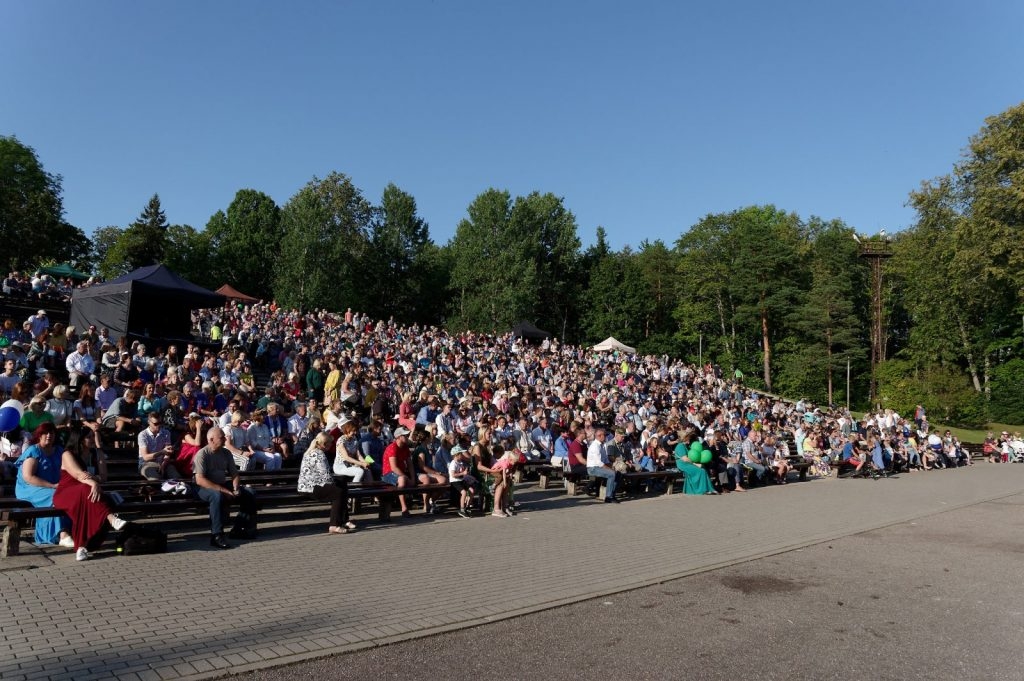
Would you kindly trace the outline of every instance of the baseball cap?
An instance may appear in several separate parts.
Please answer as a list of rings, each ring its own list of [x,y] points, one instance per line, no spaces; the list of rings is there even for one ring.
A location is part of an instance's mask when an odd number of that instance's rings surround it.
[[[410,435],[410,431],[404,427],[399,427],[393,432],[394,437],[406,436]]]

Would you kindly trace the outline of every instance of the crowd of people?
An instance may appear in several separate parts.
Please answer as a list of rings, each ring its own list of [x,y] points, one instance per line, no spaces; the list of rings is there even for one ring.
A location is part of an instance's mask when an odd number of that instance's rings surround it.
[[[39,271],[30,274],[26,272],[12,271],[4,278],[0,287],[4,295],[15,298],[43,301],[51,301],[70,302],[74,288],[90,286],[97,282],[97,278],[91,277],[82,283],[70,277],[58,277]]]
[[[458,493],[460,516],[482,513],[504,519],[516,514],[514,470],[530,459],[562,466],[567,474],[604,482],[604,503],[614,504],[628,471],[681,470],[686,493],[709,495],[743,491],[759,483],[786,483],[792,461],[808,461],[815,475],[826,476],[845,466],[855,474],[882,476],[897,471],[949,469],[972,462],[954,435],[931,428],[922,407],[907,419],[887,409],[856,420],[846,411],[778,400],[747,387],[712,363],[699,366],[670,358],[595,351],[549,339],[534,344],[509,334],[456,333],[370,318],[359,313],[285,310],[270,302],[195,312],[195,330],[217,344],[157,347],[111,339],[105,329],[54,328],[51,334],[44,310],[21,324],[5,323],[6,354],[0,394],[23,408],[17,429],[4,435],[5,453],[15,464],[19,497],[37,503],[27,486],[57,490],[61,484],[89,487],[74,499],[100,505],[91,515],[93,532],[67,539],[66,528],[37,526],[37,541],[70,543],[85,558],[105,528],[120,522],[99,490],[105,475],[103,439],[117,433],[138,439],[140,479],[190,483],[195,493],[210,503],[211,545],[225,549],[224,518],[232,501],[240,508],[229,537],[244,538],[255,532],[255,500],[239,480],[240,471],[298,469],[298,491],[331,503],[330,534],[344,534],[357,529],[347,516],[346,483],[380,481],[403,488],[421,486],[424,513],[438,512],[436,483],[451,483]],[[1000,452],[989,460],[1011,460],[1021,436],[1004,433],[990,444]],[[42,352],[25,351],[26,336],[62,339]],[[399,495],[402,517],[412,513],[406,495]],[[256,370],[270,379],[258,388]]]

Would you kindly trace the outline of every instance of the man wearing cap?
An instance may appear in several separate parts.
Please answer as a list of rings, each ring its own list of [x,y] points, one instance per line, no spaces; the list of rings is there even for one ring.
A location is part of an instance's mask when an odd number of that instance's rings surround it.
[[[49,328],[50,324],[46,311],[42,309],[37,311],[36,315],[30,316],[27,321],[30,325],[30,330],[32,334],[33,338],[37,338],[43,331]]]
[[[411,474],[411,466],[409,442],[410,431],[403,426],[399,426],[394,432],[394,441],[385,448],[383,458],[382,481],[400,488],[415,486],[415,480]],[[402,517],[410,517],[406,495],[400,494],[399,499]]]
[[[75,351],[69,354],[66,359],[66,366],[69,376],[69,382],[72,387],[76,387],[81,384],[91,379],[95,369],[95,363],[89,351],[89,341],[82,340],[77,343]]]
[[[22,342],[16,341],[11,344],[7,359],[15,360],[15,368],[17,372],[29,368],[29,361]]]

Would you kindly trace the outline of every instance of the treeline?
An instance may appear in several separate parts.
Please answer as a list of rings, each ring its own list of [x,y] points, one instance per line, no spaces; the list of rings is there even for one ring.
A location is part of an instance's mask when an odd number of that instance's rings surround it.
[[[169,223],[155,195],[132,225],[97,228],[91,240],[62,219],[60,177],[46,174],[32,150],[13,138],[0,138],[0,239],[12,246],[4,254],[8,269],[36,266],[42,259],[65,260],[109,278],[153,262],[163,262],[189,279],[212,288],[227,282],[243,291],[290,307],[364,310],[375,317],[462,330],[502,331],[524,318],[570,342],[591,343],[612,335],[644,352],[718,362],[728,373],[740,369],[748,382],[782,394],[844,404],[848,388],[854,406],[867,406],[870,380],[871,278],[869,263],[860,255],[866,241],[893,253],[884,266],[885,361],[878,371],[880,403],[906,413],[920,402],[936,420],[973,426],[990,420],[1024,423],[1024,251],[1021,239],[1024,186],[1024,104],[988,120],[949,175],[925,183],[909,197],[919,216],[914,226],[891,237],[865,237],[841,220],[799,216],[768,204],[707,216],[670,243],[657,240],[613,250],[600,226],[590,247],[583,249],[575,216],[555,194],[535,192],[522,197],[490,188],[475,198],[447,244],[434,244],[413,196],[391,184],[374,203],[342,172],[311,180],[281,207],[259,190],[243,189],[201,229]],[[26,200],[34,192],[47,200]]]

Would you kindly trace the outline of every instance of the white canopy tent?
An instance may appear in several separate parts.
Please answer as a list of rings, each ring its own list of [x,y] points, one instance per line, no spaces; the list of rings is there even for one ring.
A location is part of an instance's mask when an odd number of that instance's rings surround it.
[[[635,355],[636,351],[635,348],[629,347],[618,341],[613,337],[608,337],[608,338],[592,347],[592,350],[597,351],[617,351]]]

